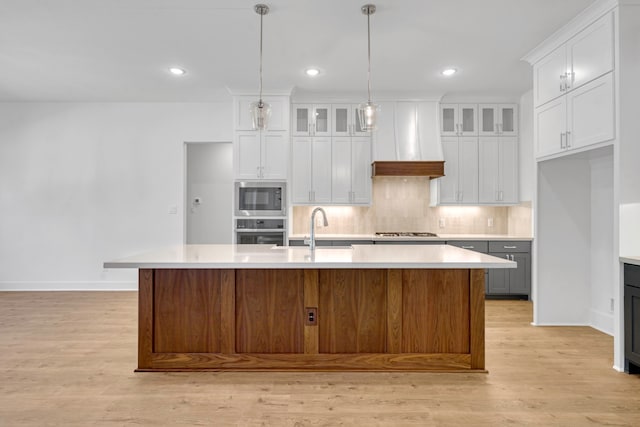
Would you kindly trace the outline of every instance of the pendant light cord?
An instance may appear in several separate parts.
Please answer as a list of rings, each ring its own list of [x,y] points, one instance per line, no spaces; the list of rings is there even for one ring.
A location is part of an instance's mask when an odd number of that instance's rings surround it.
[[[262,84],[263,86],[262,77],[262,64],[263,42],[263,17],[264,13],[260,13],[260,67],[259,74],[260,78],[259,87],[260,91],[259,98],[259,105],[261,108],[263,104],[262,97]]]
[[[370,11],[367,15],[368,40],[368,102],[371,103],[371,52],[370,31],[370,13],[371,15]]]

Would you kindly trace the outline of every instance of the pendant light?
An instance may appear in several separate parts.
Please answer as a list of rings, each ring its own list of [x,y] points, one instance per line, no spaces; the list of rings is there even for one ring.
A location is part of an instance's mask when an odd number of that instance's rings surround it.
[[[260,78],[259,83],[259,99],[257,102],[253,102],[250,107],[250,111],[254,130],[262,130],[267,129],[269,118],[271,113],[271,109],[270,105],[262,101],[262,50],[263,16],[269,13],[269,7],[264,4],[258,4],[254,6],[255,12],[260,15],[260,65],[259,74]]]
[[[372,4],[367,4],[361,7],[361,10],[363,14],[367,15],[368,49],[368,101],[358,105],[357,112],[360,126],[362,131],[373,131],[377,129],[377,117],[379,110],[379,105],[375,104],[371,101],[371,53],[370,30],[370,15],[374,14],[376,10],[376,6]]]

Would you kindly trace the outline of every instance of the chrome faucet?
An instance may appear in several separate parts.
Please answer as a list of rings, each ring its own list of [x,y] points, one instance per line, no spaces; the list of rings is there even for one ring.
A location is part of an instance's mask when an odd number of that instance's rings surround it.
[[[310,219],[310,235],[309,240],[304,242],[306,245],[308,242],[311,252],[315,249],[316,244],[315,243],[315,216],[317,212],[321,212],[323,217],[323,224],[326,228],[328,225],[326,214],[323,208],[317,207],[312,211]]]

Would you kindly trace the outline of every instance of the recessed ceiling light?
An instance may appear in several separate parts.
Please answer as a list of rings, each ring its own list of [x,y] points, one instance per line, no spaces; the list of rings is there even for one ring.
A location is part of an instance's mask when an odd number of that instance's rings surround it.
[[[318,75],[319,75],[320,71],[318,69],[314,68],[310,68],[306,70],[305,69],[305,73],[309,76],[314,77]]]
[[[445,76],[451,76],[457,72],[458,71],[454,68],[448,68],[444,70],[443,69],[442,74]]]
[[[182,69],[184,68],[174,67],[170,67],[169,70],[170,73],[177,76],[181,76],[185,74],[186,74],[186,70]]]

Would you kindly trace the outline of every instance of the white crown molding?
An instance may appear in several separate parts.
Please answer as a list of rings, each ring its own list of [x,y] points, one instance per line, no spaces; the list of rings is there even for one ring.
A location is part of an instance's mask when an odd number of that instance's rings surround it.
[[[584,29],[594,21],[615,8],[620,4],[630,3],[631,4],[640,4],[640,0],[600,0],[585,9],[565,25],[546,39],[520,59],[533,65],[549,53],[559,47],[580,31]]]

